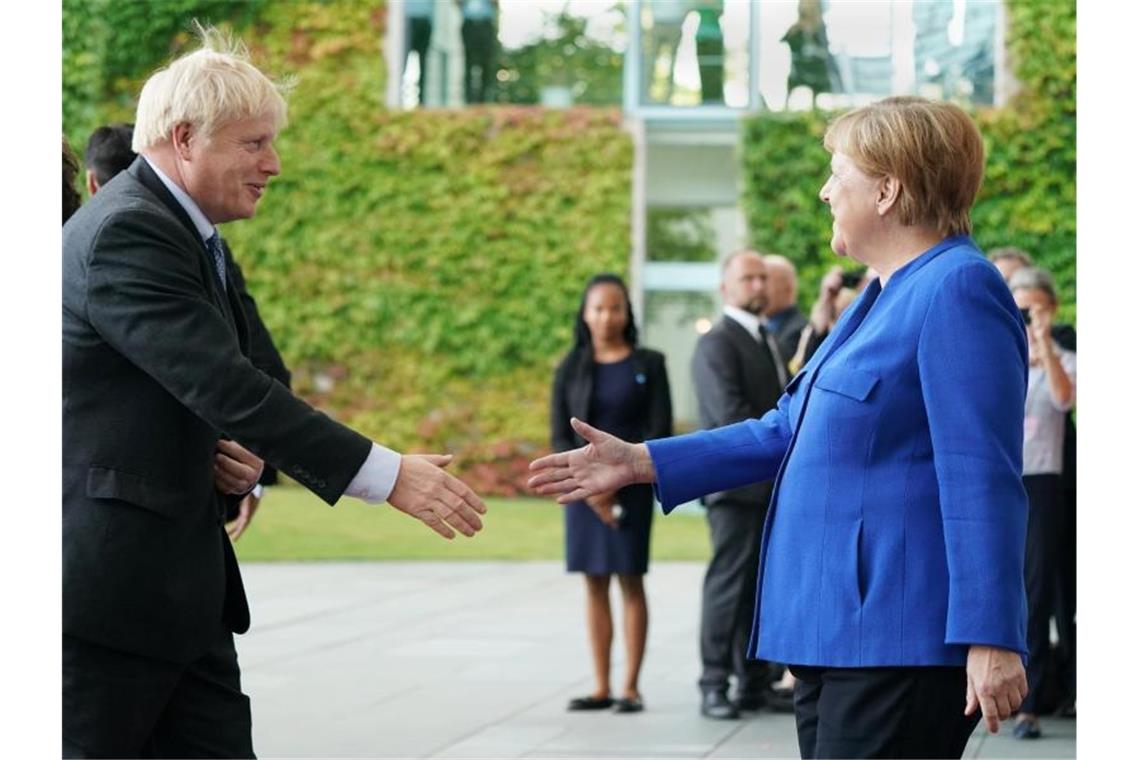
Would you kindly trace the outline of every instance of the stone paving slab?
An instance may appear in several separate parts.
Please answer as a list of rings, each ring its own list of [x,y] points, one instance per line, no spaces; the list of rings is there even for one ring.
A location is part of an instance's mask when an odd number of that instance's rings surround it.
[[[580,577],[566,574],[560,562],[388,562],[248,564],[242,568],[252,608],[253,629],[237,639],[244,689],[252,699],[254,747],[260,757],[621,758],[725,758],[798,757],[793,717],[762,712],[738,721],[711,721],[698,716],[698,619],[702,563],[655,563],[646,579],[651,627],[641,686],[647,709],[642,714],[566,713],[567,699],[591,691],[590,662],[583,621],[584,594]],[[1035,742],[1015,742],[1005,727],[998,737],[975,733],[965,757],[1075,757],[1075,721],[1044,721],[1045,738]],[[623,665],[619,596],[615,585],[612,594],[615,615],[614,682],[619,684]]]

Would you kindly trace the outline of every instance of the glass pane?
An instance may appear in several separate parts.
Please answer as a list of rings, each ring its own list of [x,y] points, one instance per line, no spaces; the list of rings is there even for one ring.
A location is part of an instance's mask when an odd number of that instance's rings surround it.
[[[749,32],[751,15],[749,3],[717,0],[643,0],[641,7],[642,62],[641,102],[645,105],[693,106],[710,105],[744,108],[749,105]]]
[[[928,97],[992,104],[994,95],[994,55],[999,7],[996,0],[800,0],[796,3],[759,3],[761,68],[759,88],[764,105],[770,109],[845,108],[894,94],[920,94]]]
[[[405,107],[427,106],[448,107],[480,103],[542,104],[554,107],[576,104],[616,105],[621,103],[623,58],[626,45],[624,0],[605,2],[589,0],[405,0],[405,55],[401,100]]]
[[[715,261],[717,257],[717,237],[712,210],[707,208],[648,208],[647,213],[646,240],[647,259],[651,261]]]
[[[690,372],[691,360],[698,337],[708,330],[719,316],[719,301],[713,292],[678,291],[668,292],[650,291],[645,294],[642,344],[665,353],[671,393],[676,432],[687,432],[699,427],[697,402]]]

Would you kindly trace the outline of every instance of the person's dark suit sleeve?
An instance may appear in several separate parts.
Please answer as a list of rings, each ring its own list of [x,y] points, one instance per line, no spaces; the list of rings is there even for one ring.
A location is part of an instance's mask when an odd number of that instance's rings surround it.
[[[88,261],[86,308],[90,322],[110,346],[145,372],[196,415],[309,488],[330,504],[335,503],[362,465],[372,447],[370,440],[321,414],[257,368],[242,355],[228,318],[206,296],[200,262],[164,232],[170,222],[162,216],[134,211],[109,217],[97,234]]]
[[[241,302],[249,333],[249,357],[254,366],[266,373],[286,387],[291,389],[291,374],[275,344],[269,331],[262,320],[255,300],[248,291],[242,269],[233,257],[227,243],[223,240],[223,245],[230,268],[232,283]],[[276,468],[266,463],[259,483],[264,486],[276,485],[278,481]]]
[[[555,371],[551,395],[550,408],[551,446],[556,453],[577,448],[574,431],[570,424],[570,412],[566,397],[567,385],[567,378],[571,364],[570,360],[564,360]]]
[[[698,341],[693,357],[691,367],[694,382],[704,410],[711,416],[711,427],[719,427],[752,417],[748,395],[741,382],[742,374],[735,365],[732,350],[728,342],[715,335],[707,334]]]
[[[647,440],[667,437],[673,435],[673,416],[669,384],[664,355],[654,352],[650,366],[649,389],[648,422],[645,436]]]

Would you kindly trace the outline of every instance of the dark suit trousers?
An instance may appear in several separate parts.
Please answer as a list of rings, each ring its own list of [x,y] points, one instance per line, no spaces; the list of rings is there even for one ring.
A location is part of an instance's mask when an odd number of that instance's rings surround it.
[[[968,717],[962,715],[965,705],[966,678],[965,667],[829,668],[790,666],[797,679],[794,701],[800,751],[803,758],[959,758],[980,718],[980,710]]]
[[[701,616],[700,646],[703,669],[699,684],[702,691],[727,690],[729,675],[736,673],[738,695],[756,695],[765,691],[768,666],[766,662],[747,659],[746,653],[754,620],[760,540],[767,505],[724,501],[708,506],[707,511],[712,547],[712,556],[704,581]]]
[[[240,689],[240,675],[232,633],[219,625],[219,634],[212,648],[190,664],[169,663],[115,650],[69,636],[63,635],[63,758],[122,757],[253,757],[249,700]]]

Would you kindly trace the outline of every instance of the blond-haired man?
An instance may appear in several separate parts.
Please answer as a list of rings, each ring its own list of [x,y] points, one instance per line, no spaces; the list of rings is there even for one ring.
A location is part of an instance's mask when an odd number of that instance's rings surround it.
[[[249,333],[215,225],[252,216],[271,179],[281,171],[273,139],[286,120],[286,105],[276,86],[250,63],[241,48],[204,29],[203,46],[150,77],[140,96],[132,147],[141,157],[78,212],[63,229],[63,743],[65,756],[252,756],[248,699],[242,693],[232,634],[246,631],[250,619],[238,566],[222,524],[226,500],[250,491],[266,460],[332,504],[343,495],[392,504],[450,539],[456,530],[471,537],[480,527],[484,504],[468,487],[442,471],[446,456],[402,456],[323,416],[252,365],[248,358]]]

